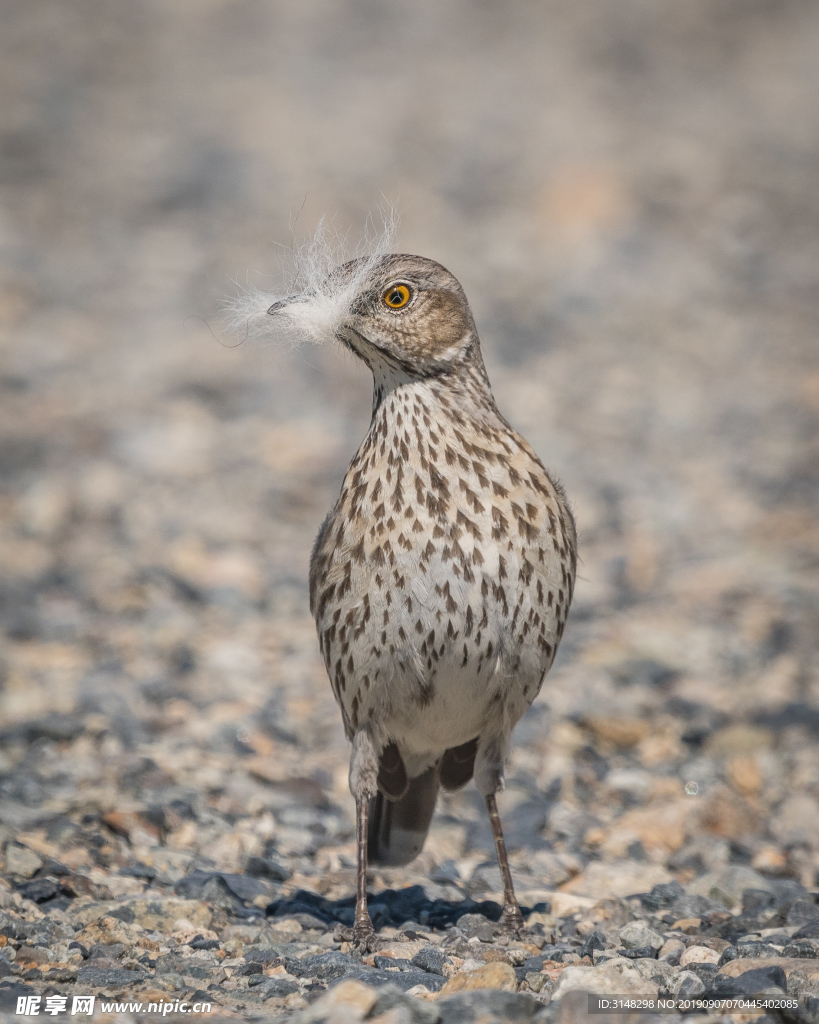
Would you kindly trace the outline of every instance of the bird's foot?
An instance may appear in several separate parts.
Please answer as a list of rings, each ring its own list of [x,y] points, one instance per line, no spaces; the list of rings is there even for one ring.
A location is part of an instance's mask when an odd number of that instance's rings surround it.
[[[499,923],[500,930],[505,934],[511,936],[517,936],[524,927],[524,923],[521,911],[517,904],[506,904],[503,908]]]
[[[352,928],[340,924],[335,930],[334,937],[336,941],[349,942],[354,948],[363,953],[373,952],[377,947],[376,933],[369,917],[356,922]]]

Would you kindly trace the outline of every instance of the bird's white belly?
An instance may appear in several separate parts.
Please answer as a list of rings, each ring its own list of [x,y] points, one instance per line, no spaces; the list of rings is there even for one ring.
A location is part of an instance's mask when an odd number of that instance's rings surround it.
[[[401,567],[410,579],[407,593],[411,601],[391,604],[386,622],[381,606],[373,606],[373,622],[382,626],[366,667],[371,678],[379,680],[369,692],[362,708],[366,717],[372,707],[372,721],[398,744],[411,776],[439,757],[446,749],[465,743],[484,733],[489,720],[503,719],[510,730],[536,697],[545,668],[534,643],[516,643],[491,587],[497,572],[497,551],[492,565],[491,551],[481,573],[468,583],[453,575],[451,564],[434,555],[423,573],[410,552]],[[525,594],[522,603],[528,609],[528,598]]]

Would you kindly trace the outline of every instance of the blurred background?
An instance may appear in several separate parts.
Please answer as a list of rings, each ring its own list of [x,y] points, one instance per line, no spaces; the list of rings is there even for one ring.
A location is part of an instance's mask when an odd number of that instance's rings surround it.
[[[347,749],[316,645],[305,589],[310,545],[369,421],[370,383],[365,368],[332,348],[291,351],[220,336],[217,306],[239,281],[274,288],[281,248],[310,236],[323,215],[354,241],[381,204],[398,205],[401,249],[438,259],[462,281],[476,315],[499,406],[566,486],[578,517],[582,576],[558,662],[518,735],[502,809],[523,894],[556,886],[593,897],[632,893],[673,877],[733,905],[743,889],[786,878],[814,887],[819,860],[819,530],[819,6],[803,0],[537,0],[387,0],[129,0],[7,0],[0,15],[0,253],[0,645],[0,840],[13,881],[38,868],[19,848],[56,859],[121,893],[141,891],[150,875],[121,873],[137,859],[167,886],[201,866],[241,872],[251,856],[275,859],[296,884],[343,896],[353,891],[352,802],[346,787]],[[480,800],[471,788],[443,802],[424,857],[373,884],[421,882],[448,896],[495,893],[499,883]]]

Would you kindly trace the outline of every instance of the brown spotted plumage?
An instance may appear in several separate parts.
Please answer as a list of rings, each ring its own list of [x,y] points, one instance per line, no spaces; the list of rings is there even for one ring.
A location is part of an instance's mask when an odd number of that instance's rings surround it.
[[[536,697],[557,650],[572,597],[576,557],[574,524],[566,499],[525,440],[512,429],[495,406],[470,309],[459,283],[440,265],[420,257],[397,255],[383,258],[369,274],[336,331],[341,340],[370,367],[375,381],[371,428],[351,464],[337,502],[320,530],[311,561],[310,597],[322,654],[352,747],[350,782],[358,806],[359,876],[355,939],[365,945],[373,932],[366,911],[367,832],[370,858],[389,864],[406,863],[420,851],[433,813],[438,787],[457,788],[473,777],[487,804],[505,884],[504,921],[513,928],[520,925],[496,803],[512,729]],[[336,270],[339,280],[354,272],[354,264]]]

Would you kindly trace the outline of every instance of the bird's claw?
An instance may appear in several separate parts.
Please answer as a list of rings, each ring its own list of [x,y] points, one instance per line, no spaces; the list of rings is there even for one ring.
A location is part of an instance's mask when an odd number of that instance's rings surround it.
[[[525,925],[523,919],[520,909],[517,905],[505,905],[502,912],[499,922],[499,926],[502,933],[513,937],[517,937]]]
[[[363,953],[373,952],[377,947],[376,934],[371,922],[368,918],[366,921],[359,921],[352,927],[340,925],[335,929],[334,938],[337,941],[349,942],[354,948]]]

